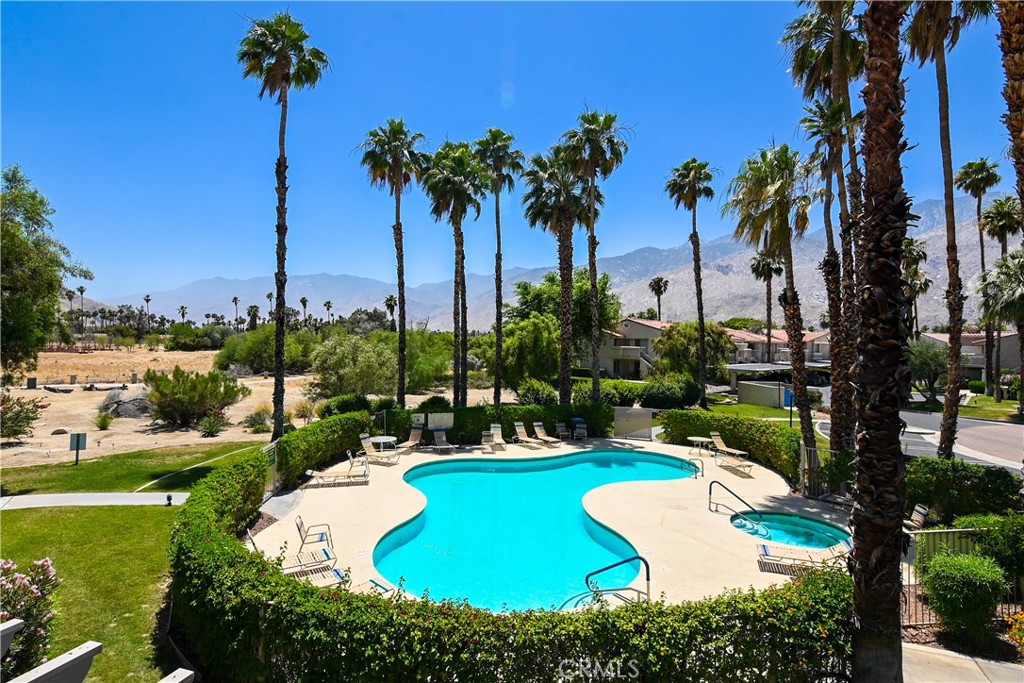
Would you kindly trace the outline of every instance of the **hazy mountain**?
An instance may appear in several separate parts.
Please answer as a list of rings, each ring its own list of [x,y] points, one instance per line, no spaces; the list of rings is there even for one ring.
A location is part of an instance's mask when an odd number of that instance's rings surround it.
[[[671,321],[696,318],[691,248],[688,243],[665,249],[644,247],[623,255],[599,258],[599,270],[608,274],[627,314],[656,305],[646,283],[657,274],[666,277],[671,284],[662,301],[663,317]],[[710,320],[739,316],[764,317],[766,289],[748,272],[753,250],[725,236],[702,242],[705,311]],[[266,294],[274,289],[272,275],[241,280],[218,277],[196,281],[172,290],[152,293],[151,312],[177,318],[177,306],[186,305],[193,320],[200,320],[206,312],[233,316],[232,296],[241,298],[240,313],[253,302],[266,311]],[[324,317],[323,301],[332,300],[334,314],[346,315],[356,308],[382,307],[383,298],[395,291],[394,285],[370,278],[324,274],[288,276],[288,303],[300,310],[299,298],[308,297],[310,314]],[[940,200],[924,200],[913,206],[920,219],[909,234],[924,241],[929,257],[925,270],[934,281],[930,291],[919,300],[919,309],[923,325],[946,321],[943,291],[946,286],[944,211]],[[803,305],[805,324],[815,326],[826,307],[824,284],[818,267],[826,242],[821,230],[794,244],[795,280]],[[979,245],[973,198],[961,197],[956,200],[957,235],[962,277],[966,284],[965,314],[970,321],[978,318],[978,298],[975,291],[980,271]],[[431,329],[451,329],[452,284],[450,280],[406,288],[410,321],[426,321]],[[466,274],[470,329],[488,329],[493,321],[493,275]],[[545,273],[555,269],[555,265],[541,268],[509,268],[504,275],[506,302],[511,296],[514,281],[538,282]],[[141,304],[142,293],[106,300],[107,305]],[[998,257],[998,245],[986,240],[986,258],[989,265]],[[772,322],[779,325],[783,316],[775,303]],[[784,283],[781,277],[774,284],[773,299]],[[94,302],[86,299],[86,309]]]

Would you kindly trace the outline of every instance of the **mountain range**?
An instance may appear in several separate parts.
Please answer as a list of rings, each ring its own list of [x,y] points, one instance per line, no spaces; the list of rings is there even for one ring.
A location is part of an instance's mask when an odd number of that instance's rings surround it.
[[[671,283],[661,302],[664,320],[688,320],[696,317],[691,247],[688,243],[668,248],[643,247],[619,256],[601,257],[598,261],[599,272],[608,273],[626,314],[656,306],[647,282],[659,274]],[[702,242],[702,264],[705,313],[708,319],[721,320],[736,316],[765,317],[765,287],[750,275],[749,264],[754,250],[726,236]],[[240,314],[253,302],[266,310],[266,293],[274,289],[272,275],[247,279],[207,278],[168,291],[152,292],[151,312],[176,318],[179,305],[187,305],[191,318],[200,321],[206,312],[233,316],[232,296],[241,298]],[[310,314],[324,318],[323,301],[331,300],[334,315],[347,315],[356,308],[381,308],[385,297],[395,292],[395,285],[375,279],[342,274],[289,275],[287,290],[287,302],[299,310],[299,298],[308,297]],[[921,323],[931,325],[947,321],[943,295],[946,284],[944,211],[941,200],[921,200],[913,209],[920,218],[908,233],[924,242],[929,258],[924,268],[934,284],[918,301]],[[795,281],[802,301],[805,325],[816,325],[826,308],[825,286],[818,266],[825,249],[825,232],[817,231],[794,243]],[[980,273],[979,240],[975,216],[975,200],[964,195],[955,201],[958,249],[966,294],[965,313],[968,321],[978,318],[979,300],[975,291]],[[426,323],[429,329],[451,329],[452,280],[406,287],[409,320]],[[467,291],[470,329],[489,330],[494,318],[493,275],[467,274]],[[511,300],[514,282],[520,281],[537,282],[556,266],[533,268],[511,268],[504,271],[504,300]],[[86,309],[124,304],[140,305],[142,293],[109,298],[102,303],[86,299]],[[998,244],[986,239],[986,264],[991,265],[999,256]],[[783,319],[776,301],[772,312],[775,325]],[[781,277],[774,282],[773,298],[784,284]]]

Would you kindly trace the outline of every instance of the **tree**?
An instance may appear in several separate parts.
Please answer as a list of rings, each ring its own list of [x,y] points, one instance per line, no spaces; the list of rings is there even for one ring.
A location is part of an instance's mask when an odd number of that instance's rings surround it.
[[[910,342],[908,349],[911,379],[917,389],[924,395],[927,402],[939,404],[937,395],[939,383],[944,382],[947,372],[946,353],[940,345],[926,339]]]
[[[503,292],[502,275],[501,217],[500,202],[501,196],[506,190],[511,191],[514,187],[515,178],[523,173],[525,157],[521,151],[513,149],[514,136],[498,128],[489,128],[484,136],[475,142],[475,152],[490,173],[491,181],[490,191],[495,201],[495,218],[496,240],[495,265],[495,330],[496,354],[494,385],[494,406],[501,406],[502,376],[501,371],[503,350],[502,299]]]
[[[976,199],[976,217],[979,236],[981,271],[986,271],[985,256],[985,232],[982,221],[982,204],[985,193],[994,187],[1002,180],[997,170],[998,164],[983,157],[977,160],[965,163],[958,171],[954,179],[955,186]],[[993,367],[993,326],[991,322],[985,324],[985,393],[990,396],[994,394]],[[996,377],[1001,369],[995,367]]]
[[[661,359],[659,370],[672,373],[683,373],[691,378],[699,376],[710,367],[713,379],[720,381],[727,377],[725,368],[729,354],[735,348],[724,327],[716,323],[710,322],[705,325],[705,349],[703,359],[699,351],[699,343],[700,331],[698,323],[692,321],[676,323],[664,329],[659,337],[654,340],[653,347]]]
[[[429,157],[416,149],[425,139],[422,133],[409,131],[402,119],[387,119],[384,125],[369,131],[366,139],[361,146],[363,153],[361,164],[366,168],[371,185],[388,189],[395,202],[395,218],[392,226],[397,268],[398,348],[398,377],[397,400],[400,407],[405,407],[406,382],[406,312],[403,226],[401,220],[401,196],[422,178]]]
[[[253,331],[257,329],[259,322],[259,308],[255,305],[251,305],[246,308],[246,313],[248,317],[247,331]]]
[[[329,318],[328,322],[331,323],[333,322],[333,316],[331,312],[333,305],[331,301],[327,299],[323,305],[327,313]]]
[[[86,289],[84,285],[80,285],[77,287],[77,291],[80,297],[80,333],[84,335],[85,331],[85,322],[84,299],[84,293]]]
[[[661,297],[667,292],[669,285],[669,280],[661,276],[657,276],[648,283],[649,289],[656,298],[657,302],[657,320],[661,321]]]
[[[989,236],[999,242],[1002,258],[1008,254],[1008,238],[1022,232],[1024,228],[1024,215],[1021,211],[1020,200],[1016,197],[1008,196],[994,200],[982,214],[982,223]],[[997,325],[996,330],[994,365],[996,371],[997,379],[1001,376],[1002,368],[1001,343],[1002,325]],[[1001,387],[998,380],[995,389],[995,402],[1001,402],[1002,398]]]
[[[1024,245],[1000,258],[993,268],[983,274],[981,289],[986,293],[982,300],[984,318],[990,322],[1014,324],[1018,334],[1018,340],[1024,339]],[[1024,416],[1024,345],[1022,343],[1020,363],[1021,384],[1018,393],[1018,413]]]
[[[769,246],[766,235],[765,248],[759,250],[751,260],[750,267],[752,273],[756,279],[765,282],[766,290],[765,348],[763,361],[767,363],[772,362],[771,348],[772,340],[772,281],[774,277],[780,277],[784,272],[777,259],[767,248]]]
[[[64,280],[69,277],[92,279],[92,274],[72,259],[70,250],[52,236],[53,225],[50,219],[54,212],[47,199],[32,183],[16,164],[3,169],[0,202],[0,353],[4,383],[10,382],[19,374],[36,368],[38,353],[46,344],[54,331],[63,329],[59,320],[61,299],[70,292],[69,317],[75,292],[65,289]]]
[[[186,305],[182,305],[178,307],[178,312],[181,317],[181,320],[184,325],[188,309]]]
[[[509,324],[507,338],[505,344],[505,371],[509,387],[516,391],[525,380],[532,379],[548,382],[554,378],[559,370],[559,360],[558,349],[560,342],[560,326],[557,318],[547,313],[532,312],[529,317]]]
[[[952,458],[956,436],[961,378],[958,361],[962,351],[963,304],[964,300],[956,240],[953,194],[953,178],[949,115],[949,98],[946,65],[946,51],[952,49],[958,41],[961,30],[975,20],[988,14],[991,3],[960,0],[956,2],[931,2],[924,0],[915,0],[914,13],[907,28],[906,35],[910,57],[919,61],[921,65],[929,61],[934,62],[937,81],[941,156],[943,174],[948,286],[945,296],[949,317],[948,361],[951,370],[948,374],[945,400],[941,423],[938,450],[941,457]]]
[[[152,297],[148,294],[143,297],[143,300],[146,306],[146,329],[149,329],[150,316],[150,312],[149,305],[152,299]],[[237,316],[237,297],[235,298],[236,310],[236,318]]]
[[[902,681],[901,602],[901,563],[907,539],[902,524],[906,498],[902,481],[906,457],[902,452],[900,408],[909,396],[909,371],[906,354],[910,307],[900,277],[903,239],[912,216],[910,200],[903,187],[901,155],[907,144],[903,137],[904,85],[901,79],[900,26],[907,7],[903,2],[870,1],[864,22],[868,41],[868,71],[863,95],[866,105],[866,121],[862,148],[865,168],[864,207],[861,242],[864,286],[873,295],[859,297],[861,330],[857,343],[857,361],[854,372],[854,398],[859,420],[852,514],[853,547],[847,561],[854,582],[853,681]]]
[[[305,322],[307,316],[308,297],[302,296],[299,301],[302,308],[302,318]]]
[[[558,275],[546,274],[541,284],[544,290],[527,282],[516,282],[517,304],[509,310],[509,319],[527,319],[532,311],[550,313],[559,321],[573,320],[573,231],[577,225],[586,224],[588,204],[584,194],[584,182],[573,170],[564,147],[556,146],[546,155],[533,155],[524,174],[526,189],[522,201],[527,222],[532,227],[547,231],[556,237],[558,252]],[[559,401],[563,406],[572,402],[572,356],[574,339],[579,339],[575,325],[560,324],[560,346],[558,375]],[[594,195],[597,203],[603,203],[603,196],[598,190]]]
[[[1019,58],[1024,52],[1024,5],[1014,0],[999,0],[996,2],[1000,27],[999,40],[1005,76],[1003,95],[1007,105],[1007,113],[1002,116],[1009,132],[1010,144],[1010,155],[1015,170],[1018,207],[1021,212],[1021,221],[1024,222],[1024,61]]]
[[[454,407],[466,407],[468,388],[467,370],[468,342],[464,239],[462,227],[463,221],[470,210],[475,210],[475,218],[479,218],[481,207],[480,200],[491,183],[489,171],[474,153],[467,143],[446,142],[439,148],[423,178],[423,185],[430,202],[432,215],[436,222],[446,218],[452,227],[455,247],[454,298],[453,304],[454,348],[453,358],[454,378]]]
[[[657,310],[650,306],[648,309],[627,315],[626,317],[644,320],[658,320],[659,316]]]
[[[710,168],[709,162],[701,161],[694,157],[674,169],[665,187],[667,192],[677,208],[684,205],[692,214],[692,229],[690,237],[694,258],[694,272],[698,319],[698,342],[700,362],[699,373],[693,376],[697,380],[701,390],[699,406],[707,410],[706,389],[706,342],[702,289],[701,258],[699,235],[697,228],[697,205],[700,199],[714,199],[714,191],[710,185],[717,170]]]
[[[389,294],[384,300],[383,304],[390,318],[394,319],[394,315],[397,304],[397,299],[394,294]]]
[[[306,393],[313,399],[326,399],[345,394],[368,394],[389,395],[397,385],[397,356],[383,341],[373,341],[354,335],[334,335],[314,350],[311,358],[314,377]]]
[[[766,240],[768,253],[779,255],[783,263],[786,285],[780,299],[784,315],[791,358],[794,402],[799,412],[803,441],[809,452],[816,448],[809,398],[807,392],[801,306],[795,286],[792,241],[803,236],[809,223],[808,211],[813,201],[807,189],[807,180],[813,169],[802,159],[800,154],[786,144],[774,145],[744,161],[738,174],[729,185],[730,198],[723,207],[723,211],[738,218],[735,237],[756,247]]]
[[[920,339],[920,331],[918,311],[918,297],[925,294],[933,283],[931,279],[927,277],[920,266],[927,261],[927,254],[922,241],[912,238],[905,238],[903,242],[903,252],[902,265],[903,277],[906,283],[906,292],[912,303],[913,309],[913,326],[915,339]]]
[[[272,441],[283,435],[284,416],[285,292],[286,286],[287,182],[286,129],[290,90],[312,89],[317,85],[329,63],[327,55],[318,48],[307,46],[309,35],[288,13],[277,13],[270,19],[254,20],[246,37],[241,41],[237,55],[238,62],[243,65],[243,78],[256,78],[260,83],[260,99],[266,94],[276,97],[281,109],[278,135],[278,155],[275,167],[277,203],[276,214],[276,303],[274,307],[275,331],[275,363],[273,401],[273,422]]]
[[[599,317],[597,257],[598,240],[596,236],[595,226],[597,218],[597,178],[606,179],[622,164],[628,145],[624,137],[628,129],[618,123],[616,115],[609,112],[586,111],[579,118],[579,128],[568,131],[563,135],[567,159],[576,174],[586,180],[589,212],[586,224],[588,232],[588,265],[591,287],[591,299],[592,400],[597,403],[600,399],[599,368],[599,354],[602,330],[598,323]]]

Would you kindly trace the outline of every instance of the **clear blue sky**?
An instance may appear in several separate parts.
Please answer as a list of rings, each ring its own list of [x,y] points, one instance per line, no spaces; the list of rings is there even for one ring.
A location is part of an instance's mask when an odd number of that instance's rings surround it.
[[[700,206],[701,231],[707,239],[732,231],[718,211],[726,185],[744,158],[773,139],[807,146],[796,124],[804,104],[791,82],[779,40],[784,25],[801,11],[792,3],[511,4],[143,3],[2,3],[2,164],[19,163],[55,206],[56,233],[97,275],[87,294],[95,298],[171,288],[199,278],[268,276],[274,269],[274,175],[278,108],[269,100],[259,101],[257,83],[243,80],[234,55],[249,16],[261,17],[288,8],[334,63],[317,90],[292,95],[289,122],[289,273],[342,272],[393,281],[392,202],[386,193],[369,187],[355,149],[370,128],[398,115],[427,136],[429,152],[446,139],[474,140],[492,125],[512,131],[527,154],[544,150],[574,123],[584,105],[616,112],[635,132],[624,166],[605,184],[607,208],[598,226],[602,255],[617,255],[641,246],[672,246],[684,243],[689,216],[674,209],[661,190],[669,169],[693,155],[723,170],[716,182],[719,197]],[[1007,146],[995,19],[967,31],[949,61],[954,165],[985,155],[1002,159]],[[934,69],[908,64],[907,135],[914,148],[905,156],[907,190],[918,199],[941,197]],[[403,202],[408,280],[411,284],[450,278],[452,239],[447,225],[433,223],[419,189]],[[517,194],[504,200],[505,265],[539,266],[555,263],[554,240],[525,226]],[[493,272],[493,207],[486,202],[480,222],[467,225],[467,268],[472,272]],[[1003,160],[1001,189],[1011,189],[1012,167]],[[576,255],[586,258],[582,238]]]

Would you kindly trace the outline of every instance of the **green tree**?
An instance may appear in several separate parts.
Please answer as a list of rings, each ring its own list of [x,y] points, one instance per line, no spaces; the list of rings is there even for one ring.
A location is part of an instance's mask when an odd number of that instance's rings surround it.
[[[772,362],[771,350],[772,338],[772,281],[783,274],[783,268],[778,264],[778,259],[767,250],[768,242],[766,233],[765,238],[765,248],[759,250],[751,260],[750,267],[752,273],[756,279],[765,282],[766,288],[766,315],[764,331],[766,336],[763,361],[767,363]]]
[[[602,328],[599,324],[599,290],[597,264],[597,252],[598,242],[595,229],[598,203],[597,188],[597,178],[606,179],[621,165],[628,148],[625,136],[627,129],[618,123],[616,115],[609,112],[587,111],[579,116],[579,128],[567,131],[563,136],[567,158],[575,173],[587,181],[587,199],[589,211],[586,223],[588,234],[588,267],[591,289],[591,304],[592,400],[597,403],[600,399],[599,368],[599,356]]]
[[[1008,254],[1008,237],[1021,233],[1024,228],[1024,213],[1022,213],[1020,200],[1012,195],[994,200],[982,214],[982,223],[987,235],[999,242],[1002,258]],[[1002,371],[1001,339],[1002,335],[1002,325],[996,325],[996,330],[994,363],[998,379]],[[1002,402],[1002,388],[998,381],[995,390],[995,402]]]
[[[274,307],[275,333],[275,357],[272,441],[281,437],[284,428],[285,318],[287,207],[287,178],[286,129],[290,90],[312,89],[317,85],[329,63],[327,55],[318,48],[307,46],[309,35],[288,13],[277,13],[271,19],[252,20],[250,30],[240,44],[236,58],[243,67],[243,77],[260,81],[260,99],[265,95],[276,96],[280,109],[280,119],[278,132],[278,155],[275,166],[277,204],[276,211],[276,303]]]
[[[558,319],[551,314],[534,312],[525,319],[508,324],[504,353],[505,364],[504,371],[509,387],[515,390],[527,379],[534,379],[547,382],[552,380],[559,372],[559,353],[560,333]]]
[[[654,340],[653,347],[660,357],[659,370],[665,372],[686,374],[691,378],[706,374],[710,368],[711,377],[716,381],[723,381],[727,376],[725,367],[730,352],[735,348],[723,326],[713,322],[707,323],[704,328],[705,344],[704,358],[702,358],[699,349],[700,328],[698,323],[691,321],[672,324],[663,330],[660,336]]]
[[[240,319],[238,312],[238,307],[240,300],[238,296],[233,296],[231,300],[235,310],[234,329],[236,333],[239,331],[239,327],[238,323]],[[147,306],[147,316],[148,314],[149,295],[147,295],[145,298]]]
[[[314,378],[308,386],[307,394],[313,399],[326,399],[345,394],[367,394],[390,395],[397,385],[397,354],[384,342],[367,339],[354,335],[334,335],[313,351],[311,359]]]
[[[660,321],[662,317],[661,314],[661,297],[667,292],[669,285],[669,280],[661,276],[653,277],[648,284],[648,288],[656,298],[657,304],[657,315],[656,319]]]
[[[626,317],[644,320],[658,320],[659,316],[657,310],[650,306],[648,309],[642,311],[638,311],[627,316]]]
[[[498,128],[489,128],[485,136],[477,140],[474,148],[477,155],[490,172],[491,182],[490,192],[494,198],[495,206],[496,249],[495,256],[495,333],[497,358],[495,363],[494,388],[494,406],[501,406],[502,377],[501,373],[503,340],[502,299],[503,293],[502,272],[501,219],[500,199],[503,193],[514,188],[515,179],[523,173],[525,158],[522,152],[513,148],[514,136]]]
[[[401,198],[405,191],[421,180],[429,157],[416,149],[426,139],[422,133],[413,133],[406,126],[403,119],[387,119],[385,125],[371,130],[362,144],[363,154],[361,164],[366,167],[371,185],[387,188],[395,201],[395,218],[393,228],[397,267],[398,351],[398,380],[397,401],[400,407],[405,407],[406,382],[406,312],[403,226],[401,219]],[[324,302],[330,318],[330,302]]]
[[[92,274],[72,259],[70,250],[52,236],[53,226],[50,217],[55,213],[45,196],[34,186],[17,165],[10,165],[2,171],[2,195],[0,199],[0,338],[0,360],[5,383],[11,382],[18,374],[35,369],[39,352],[55,331],[60,331],[60,299],[66,295],[64,280],[69,277],[92,279]]]
[[[705,326],[702,290],[701,258],[700,243],[697,225],[697,204],[702,199],[713,199],[715,193],[710,184],[718,169],[712,169],[709,163],[693,157],[674,169],[664,188],[678,209],[682,205],[692,213],[692,230],[689,238],[693,249],[695,286],[698,318],[698,349],[701,360],[698,374],[693,376],[698,382],[701,391],[699,405],[707,410],[706,389],[707,378],[706,374],[707,340],[704,332]],[[659,320],[660,318],[660,299],[659,301]]]
[[[308,297],[302,296],[299,301],[302,308],[302,318],[305,322],[307,315]]]
[[[982,303],[985,319],[992,322],[1014,324],[1018,333],[1018,339],[1024,339],[1024,246],[1005,255],[988,271],[983,274],[982,288],[985,293]],[[1024,344],[1021,344],[1020,372],[1021,378],[1019,397],[1018,413],[1024,416]]]
[[[947,372],[947,367],[945,350],[939,345],[926,339],[910,342],[908,351],[911,379],[918,391],[924,395],[927,402],[939,404],[937,394],[940,383],[944,382]]]
[[[920,330],[918,310],[918,298],[926,293],[934,282],[926,276],[921,266],[927,261],[927,253],[922,242],[914,238],[905,238],[903,244],[903,252],[902,265],[903,277],[906,283],[906,292],[912,303],[913,309],[914,335],[915,339],[920,339]]]
[[[333,306],[332,301],[328,300],[323,303],[324,308],[328,315],[328,323],[333,323],[333,314],[331,313]]]

